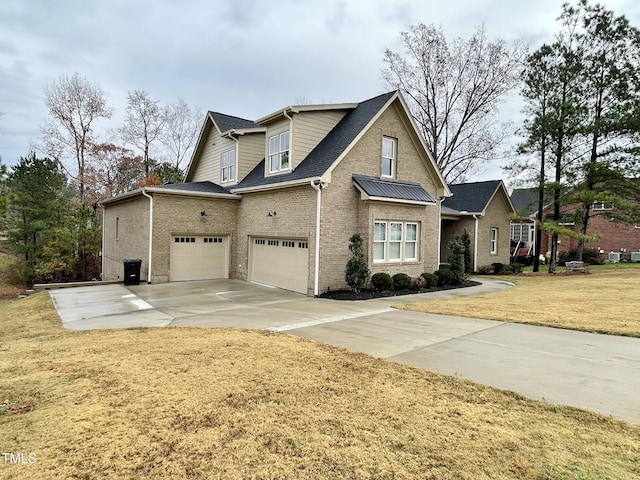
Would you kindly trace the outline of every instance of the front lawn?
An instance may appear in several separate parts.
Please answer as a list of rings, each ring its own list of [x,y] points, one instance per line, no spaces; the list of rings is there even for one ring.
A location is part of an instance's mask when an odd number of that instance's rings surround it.
[[[125,478],[178,479],[516,479],[637,479],[640,475],[640,427],[580,410],[525,399],[519,395],[285,335],[250,330],[178,328],[74,332],[63,329],[46,292],[22,300],[0,304],[0,445],[3,453],[21,454],[25,464],[0,463],[0,477],[8,479],[121,479]]]
[[[516,284],[515,288],[478,296],[445,300],[428,301],[419,303],[394,305],[398,308],[417,311],[532,324],[594,332],[640,337],[640,268],[613,269],[600,267],[589,267],[591,274],[572,274],[558,273],[554,275],[542,274],[528,276],[515,275],[495,277]]]

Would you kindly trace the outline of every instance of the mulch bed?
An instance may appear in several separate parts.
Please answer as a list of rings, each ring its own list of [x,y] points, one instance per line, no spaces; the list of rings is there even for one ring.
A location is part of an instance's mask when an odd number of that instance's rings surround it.
[[[427,289],[410,289],[395,291],[389,291],[363,290],[358,293],[348,289],[334,290],[329,290],[317,296],[320,298],[326,298],[336,300],[365,300],[377,298],[391,297],[424,293],[429,293],[433,292],[463,288],[481,285],[481,282],[471,281],[465,281],[462,285],[437,287]]]

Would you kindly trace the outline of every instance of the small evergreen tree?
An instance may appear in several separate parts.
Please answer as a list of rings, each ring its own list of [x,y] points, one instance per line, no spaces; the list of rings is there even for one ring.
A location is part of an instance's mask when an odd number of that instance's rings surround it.
[[[465,273],[472,273],[473,269],[472,257],[471,250],[471,243],[470,236],[466,229],[465,229],[461,235],[461,240],[463,244],[464,250],[464,263],[465,267],[464,269]]]
[[[454,273],[453,282],[454,285],[458,285],[463,283],[465,278],[465,272],[464,245],[459,232],[448,244],[448,253],[447,260],[450,265],[450,270]]]
[[[357,293],[364,287],[369,279],[370,272],[364,252],[363,242],[359,233],[351,235],[349,249],[352,255],[346,266],[345,275],[345,280],[352,289]]]

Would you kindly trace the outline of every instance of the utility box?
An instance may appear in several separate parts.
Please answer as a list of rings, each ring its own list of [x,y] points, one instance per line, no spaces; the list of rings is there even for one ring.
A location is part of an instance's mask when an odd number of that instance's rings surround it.
[[[140,281],[140,274],[142,259],[124,259],[124,285],[139,285]]]

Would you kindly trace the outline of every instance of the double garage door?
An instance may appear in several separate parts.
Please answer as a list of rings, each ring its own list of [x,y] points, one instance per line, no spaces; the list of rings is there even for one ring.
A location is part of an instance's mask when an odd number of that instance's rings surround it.
[[[204,280],[224,278],[228,277],[228,258],[229,245],[228,236],[191,236],[177,235],[172,237],[170,252],[170,281]]]
[[[302,293],[307,294],[309,270],[309,255],[308,240],[295,239],[267,238],[253,237],[251,241],[251,280],[256,282]]]

